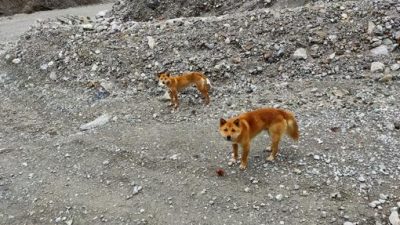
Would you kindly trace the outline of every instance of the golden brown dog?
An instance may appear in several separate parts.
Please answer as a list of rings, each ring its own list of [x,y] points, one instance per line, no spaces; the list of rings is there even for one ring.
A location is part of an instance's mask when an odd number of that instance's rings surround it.
[[[158,77],[160,86],[164,86],[168,87],[171,100],[172,104],[176,110],[179,105],[178,96],[178,92],[187,87],[191,85],[195,85],[196,87],[204,97],[205,104],[208,105],[210,101],[208,90],[211,85],[210,81],[203,73],[199,72],[186,72],[181,75],[177,76],[171,76],[169,73],[161,72]]]
[[[233,152],[230,163],[235,163],[238,159],[238,144],[242,145],[242,153],[240,169],[246,169],[248,162],[247,158],[249,153],[251,140],[263,130],[267,131],[271,140],[271,153],[267,160],[270,161],[274,160],[278,153],[278,146],[281,139],[284,134],[288,134],[293,140],[298,140],[299,136],[299,132],[297,123],[293,113],[281,109],[269,108],[263,108],[257,110],[245,113],[227,120],[221,118],[219,130],[221,135],[227,140],[232,142]]]

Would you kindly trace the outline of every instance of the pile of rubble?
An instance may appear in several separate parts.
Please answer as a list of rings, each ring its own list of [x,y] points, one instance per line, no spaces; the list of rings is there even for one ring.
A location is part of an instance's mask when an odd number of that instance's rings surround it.
[[[276,10],[262,9],[236,14],[230,14],[219,17],[201,17],[172,19],[153,23],[129,21],[123,23],[123,18],[109,12],[101,12],[92,20],[85,18],[60,18],[54,22],[45,21],[22,36],[16,47],[10,50],[3,58],[8,67],[14,70],[22,69],[21,75],[28,74],[34,79],[63,82],[72,81],[86,82],[90,80],[110,79],[132,84],[138,90],[149,90],[151,94],[155,87],[154,74],[163,69],[178,73],[187,70],[201,70],[206,72],[214,82],[223,82],[229,79],[248,92],[252,92],[256,84],[270,78],[278,80],[297,79],[372,79],[386,81],[399,79],[400,41],[400,4],[397,0],[351,2],[312,4],[302,8]]]

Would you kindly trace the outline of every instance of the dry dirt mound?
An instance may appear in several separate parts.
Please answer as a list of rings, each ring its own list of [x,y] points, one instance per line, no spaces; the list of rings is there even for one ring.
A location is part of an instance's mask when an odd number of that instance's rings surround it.
[[[18,13],[32,13],[36,11],[50,10],[55,9],[65,8],[83,5],[92,4],[96,3],[103,2],[102,0],[49,0],[45,1],[41,0],[0,0],[0,16],[5,15],[10,15]]]

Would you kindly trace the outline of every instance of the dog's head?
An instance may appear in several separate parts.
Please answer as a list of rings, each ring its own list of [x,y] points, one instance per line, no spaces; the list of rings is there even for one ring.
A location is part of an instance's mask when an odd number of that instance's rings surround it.
[[[222,118],[220,120],[220,124],[219,131],[222,136],[228,141],[231,141],[236,142],[237,139],[241,133],[242,129],[240,119],[238,118],[233,118],[226,120]]]
[[[171,81],[170,80],[171,77],[169,73],[165,72],[161,72],[160,74],[159,72],[158,78],[160,87],[161,86],[169,86],[169,85]]]

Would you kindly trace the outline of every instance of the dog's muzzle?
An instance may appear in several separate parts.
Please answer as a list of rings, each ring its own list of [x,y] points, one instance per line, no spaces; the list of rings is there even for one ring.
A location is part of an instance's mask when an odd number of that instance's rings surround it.
[[[226,139],[227,141],[231,141],[231,139],[232,141],[231,136],[227,136]]]

